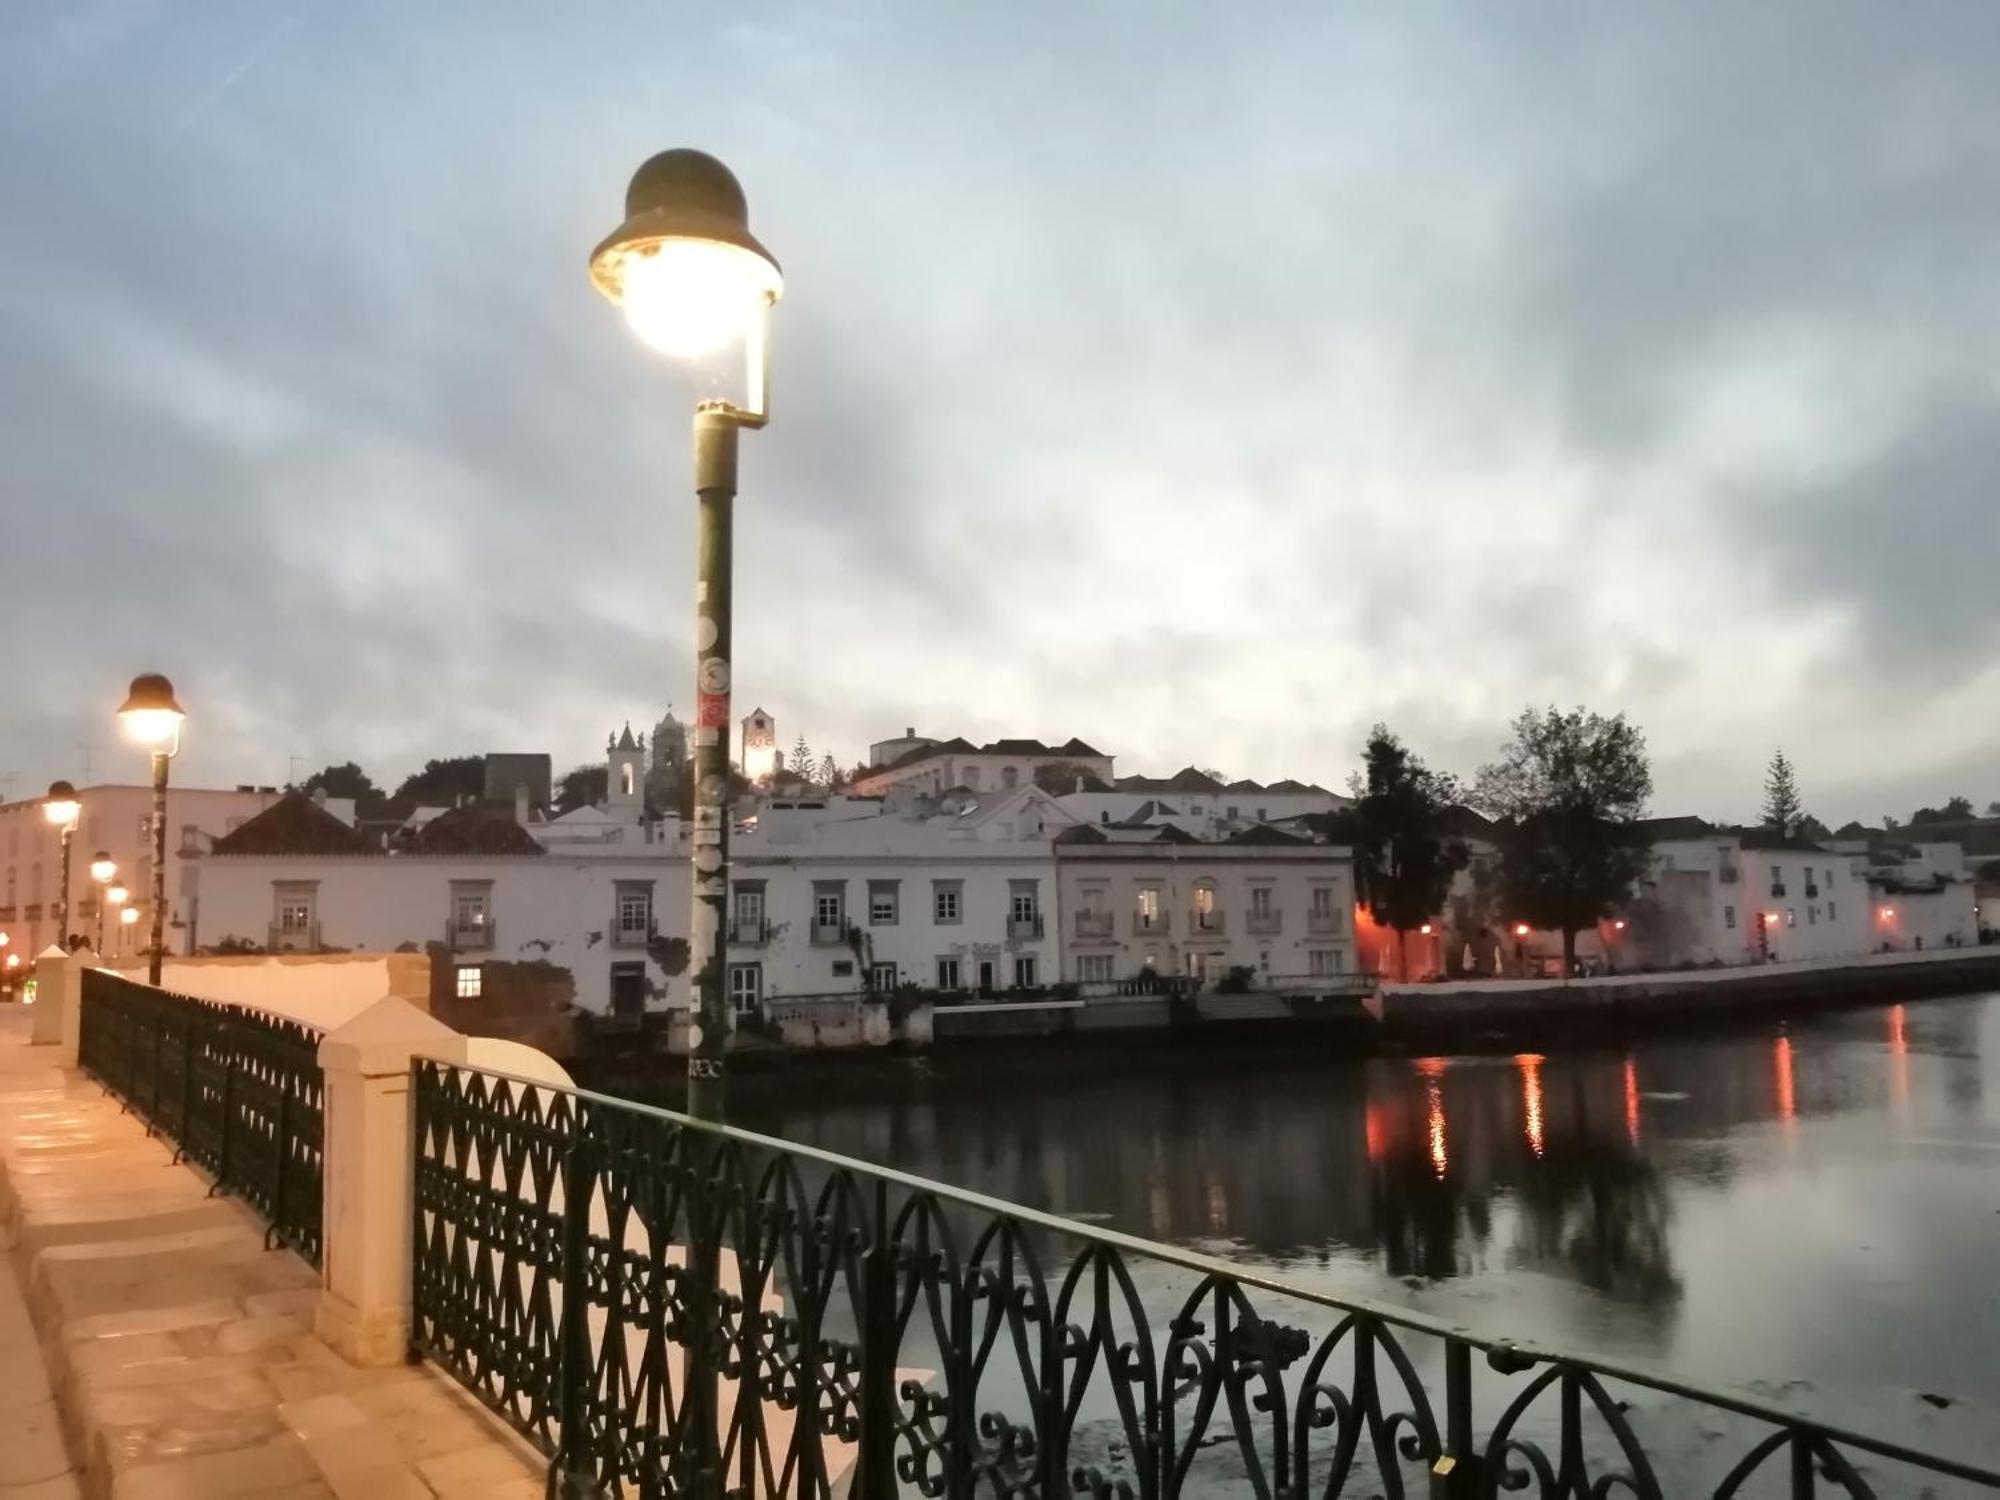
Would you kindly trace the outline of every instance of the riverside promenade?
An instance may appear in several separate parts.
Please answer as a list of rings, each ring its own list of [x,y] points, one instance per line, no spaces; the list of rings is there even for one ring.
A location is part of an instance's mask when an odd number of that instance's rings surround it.
[[[242,1496],[395,1500],[478,1496],[482,1500],[540,1500],[546,1463],[430,1365],[363,1370],[334,1353],[312,1332],[320,1276],[288,1250],[264,1248],[264,1227],[234,1201],[209,1195],[207,1181],[86,1077],[59,1067],[57,1046],[30,1046],[30,1011],[0,1006],[0,1500],[48,1500],[76,1496],[145,1500]]]

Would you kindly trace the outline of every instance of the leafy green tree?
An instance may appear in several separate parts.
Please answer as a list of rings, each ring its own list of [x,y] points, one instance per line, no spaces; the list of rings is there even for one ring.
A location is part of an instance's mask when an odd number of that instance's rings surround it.
[[[1952,796],[1941,808],[1923,807],[1914,812],[1910,820],[1911,825],[1955,821],[1969,819],[1975,816],[1973,805],[1969,798],[1962,796]]]
[[[844,781],[844,776],[834,755],[829,751],[820,761],[816,780],[820,790],[828,794],[832,794],[840,789]]]
[[[407,776],[395,793],[396,798],[430,806],[452,806],[467,798],[478,799],[484,795],[484,756],[470,755],[427,760],[422,770]]]
[[[1503,902],[1511,917],[1562,933],[1565,974],[1574,973],[1576,933],[1610,915],[1624,902],[1650,861],[1649,845],[1638,825],[1653,787],[1642,732],[1621,714],[1608,718],[1581,708],[1566,713],[1553,708],[1523,711],[1499,760],[1479,771],[1473,801],[1501,821],[1499,874]]]
[[[1795,835],[1805,815],[1792,764],[1781,749],[1774,753],[1767,771],[1764,801],[1761,820],[1764,827],[1786,836]]]
[[[1043,763],[1034,770],[1033,780],[1039,788],[1053,796],[1062,796],[1078,791],[1080,786],[1085,790],[1108,790],[1104,783],[1088,768],[1077,762],[1064,760]]]
[[[558,816],[586,807],[592,806],[608,800],[608,764],[600,763],[581,765],[564,774],[558,783],[555,802],[555,810]]]
[[[379,796],[378,790],[366,772],[356,763],[351,761],[337,765],[330,765],[314,773],[299,785],[299,790],[309,796],[323,790],[328,797],[361,799]]]
[[[805,737],[802,732],[798,737],[785,766],[794,778],[810,783],[816,772],[816,760]]]
[[[1407,933],[1440,914],[1456,871],[1464,867],[1468,856],[1463,843],[1444,835],[1443,813],[1457,798],[1456,782],[1449,775],[1431,770],[1383,724],[1375,725],[1366,743],[1361,795],[1355,811],[1358,836],[1354,854],[1357,890],[1377,923],[1397,933],[1399,964],[1404,980],[1408,979]]]

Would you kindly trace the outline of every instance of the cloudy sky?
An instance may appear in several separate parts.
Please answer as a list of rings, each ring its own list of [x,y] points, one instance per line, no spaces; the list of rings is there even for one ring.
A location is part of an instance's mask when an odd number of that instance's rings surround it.
[[[564,766],[691,693],[687,386],[630,338],[583,274],[636,163],[668,144],[712,149],[745,181],[757,230],[785,264],[772,428],[747,440],[737,539],[737,697],[848,760],[895,731],[1086,738],[1134,769],[1345,781],[1368,723],[1384,718],[1440,765],[1472,771],[1527,701],[1628,710],[1654,748],[1659,811],[1750,815],[1769,751],[1784,745],[1822,817],[1875,816],[1956,793],[2000,799],[2000,510],[2000,6],[1985,4],[1041,4],[412,4],[405,0],[23,0],[0,11],[0,623],[7,649],[0,763],[19,796],[58,774],[138,775],[108,716],[133,671],[168,671],[193,714],[182,776],[235,783],[352,757],[391,781],[429,754],[545,748]]]

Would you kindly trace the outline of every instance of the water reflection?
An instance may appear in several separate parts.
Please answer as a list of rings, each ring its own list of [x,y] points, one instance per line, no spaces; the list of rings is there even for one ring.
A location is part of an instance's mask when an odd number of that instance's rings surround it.
[[[2000,1271],[2000,1252],[1914,1272],[1886,1258],[1949,1249],[1942,1235],[1901,1243],[1894,1226],[1978,1208],[1997,1145],[1984,1119],[1983,1018],[2000,1031],[2000,1003],[1974,999],[1865,1010],[1619,1049],[1422,1059],[1313,1057],[1300,1045],[1071,1058],[1060,1077],[1028,1051],[1001,1057],[950,1053],[879,1073],[871,1096],[813,1106],[795,1086],[762,1109],[746,1100],[745,1123],[795,1139],[1170,1242],[1203,1246],[1252,1266],[1366,1295],[1470,1295],[1496,1304],[1467,1312],[1501,1331],[1582,1339],[1586,1346],[1663,1355],[1742,1372],[1748,1338],[1787,1372],[1826,1363],[1847,1370],[1880,1352],[1831,1345],[1850,1324],[1816,1315],[1845,1295],[1874,1298],[1907,1323],[1927,1315],[1931,1302],[1965,1304]],[[1951,1177],[1882,1170],[1896,1155],[1949,1139]],[[1936,1378],[1937,1336],[1913,1385]]]

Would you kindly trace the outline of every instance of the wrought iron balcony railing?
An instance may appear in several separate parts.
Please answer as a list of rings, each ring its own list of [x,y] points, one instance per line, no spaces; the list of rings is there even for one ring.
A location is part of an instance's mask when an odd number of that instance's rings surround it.
[[[1249,911],[1244,918],[1247,933],[1261,935],[1273,935],[1282,932],[1282,914],[1279,910],[1261,912]]]
[[[1162,912],[1149,913],[1142,910],[1134,912],[1133,923],[1134,936],[1161,936],[1167,933],[1170,925],[1166,913]]]
[[[739,918],[732,919],[728,940],[731,945],[745,947],[761,947],[769,942],[769,924],[765,918]]]
[[[1033,1496],[1184,1500],[1221,1493],[1320,1500],[1375,1495],[1487,1500],[1497,1493],[1634,1497],[1932,1493],[1941,1476],[2000,1492],[2000,1472],[1836,1428],[1755,1397],[1698,1387],[1652,1370],[1496,1339],[1399,1307],[1343,1299],[1172,1248],[804,1147],[607,1098],[421,1059],[413,1065],[416,1136],[413,1343],[551,1457],[551,1493],[620,1496]]]
[[[844,922],[826,922],[815,919],[810,930],[810,944],[817,946],[837,946],[846,942],[846,927]]]
[[[268,932],[268,950],[273,953],[286,952],[318,952],[321,946],[320,925],[315,921],[306,923],[271,923]]]
[[[1113,919],[1108,911],[1080,910],[1074,914],[1073,923],[1075,937],[1080,940],[1091,941],[1109,941],[1113,936]]]
[[[239,1195],[267,1222],[267,1243],[286,1243],[317,1267],[321,1258],[323,1076],[317,1057],[320,1031],[242,1007],[192,999],[90,968],[81,974],[79,1064],[185,1157],[211,1174],[218,1189]]]
[[[1739,882],[1741,872],[1737,866],[1724,864],[1719,870],[1719,881],[1723,884],[1734,884]]]
[[[1022,940],[1041,939],[1044,935],[1044,922],[1040,912],[1025,916],[1015,915],[1009,917],[1008,930],[1008,938]]]
[[[630,948],[645,947],[656,935],[656,926],[649,915],[644,921],[632,921],[615,915],[609,931],[609,945],[616,948]]]
[[[1770,887],[1770,895],[1774,898],[1784,898],[1787,893],[1787,886],[1784,882],[1774,881]]]
[[[1308,911],[1305,928],[1309,934],[1320,935],[1337,935],[1342,931],[1341,916],[1338,910],[1330,911]]]
[[[1225,913],[1213,909],[1206,911],[1196,909],[1189,912],[1189,929],[1191,933],[1205,935],[1219,935],[1225,931]]]

